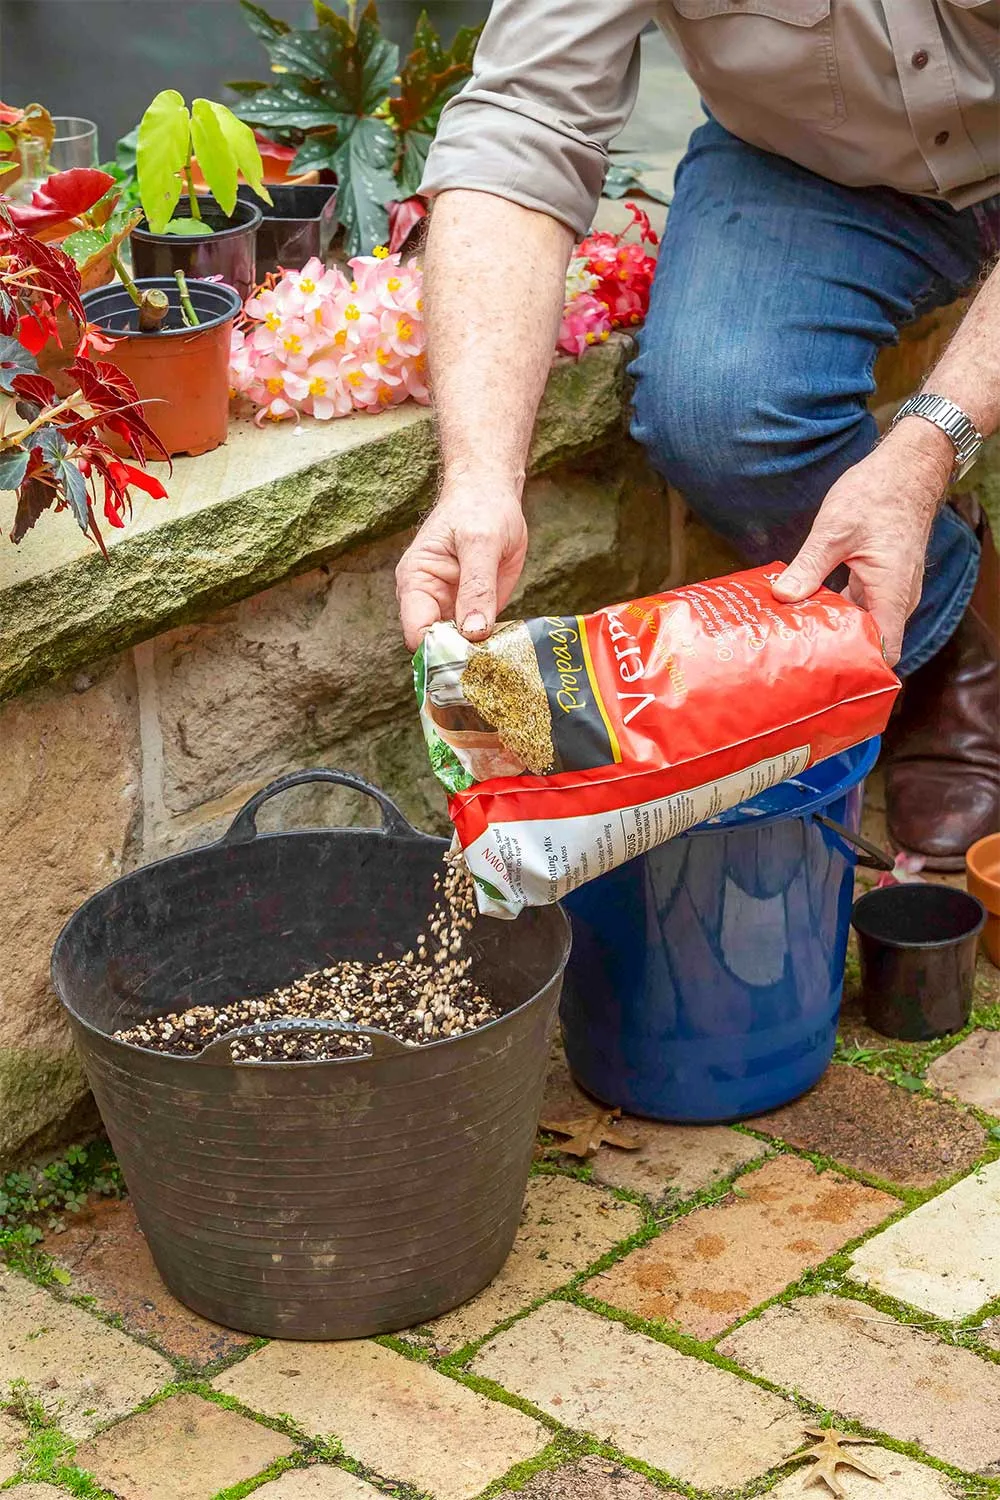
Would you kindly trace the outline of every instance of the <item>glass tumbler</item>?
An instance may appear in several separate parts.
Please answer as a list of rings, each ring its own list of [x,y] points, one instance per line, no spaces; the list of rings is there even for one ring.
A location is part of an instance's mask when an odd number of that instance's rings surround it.
[[[49,157],[51,170],[55,172],[79,168],[89,168],[98,166],[98,132],[95,122],[83,118],[55,116],[53,120],[55,131]]]

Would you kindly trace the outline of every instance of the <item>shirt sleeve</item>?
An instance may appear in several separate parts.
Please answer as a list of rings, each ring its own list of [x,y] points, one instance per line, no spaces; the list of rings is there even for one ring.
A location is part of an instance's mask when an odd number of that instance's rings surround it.
[[[495,0],[476,52],[472,79],[445,108],[426,165],[420,191],[429,196],[454,187],[486,191],[560,219],[581,236],[589,230],[608,166],[607,142],[623,127],[634,105],[639,75],[639,36],[655,10],[655,0]]]

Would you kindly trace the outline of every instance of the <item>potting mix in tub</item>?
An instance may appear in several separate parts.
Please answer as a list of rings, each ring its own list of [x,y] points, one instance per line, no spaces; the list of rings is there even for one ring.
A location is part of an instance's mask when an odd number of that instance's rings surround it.
[[[414,658],[417,695],[432,766],[449,793],[449,811],[484,913],[511,918],[527,905],[551,904],[592,878],[884,730],[900,683],[885,660],[872,615],[826,587],[799,605],[778,602],[771,589],[784,567],[775,564],[576,616],[553,616],[501,625],[484,644],[469,643],[452,623],[432,626]]]

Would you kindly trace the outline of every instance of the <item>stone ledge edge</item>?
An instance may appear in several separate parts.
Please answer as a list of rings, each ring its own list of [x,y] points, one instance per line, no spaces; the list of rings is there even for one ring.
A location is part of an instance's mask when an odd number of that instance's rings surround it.
[[[281,478],[119,541],[107,562],[95,553],[0,590],[0,702],[49,682],[178,625],[191,623],[284,579],[412,525],[431,496],[438,466],[432,414],[427,410],[420,421],[380,436]],[[608,344],[589,351],[581,360],[559,359],[553,367],[532,442],[528,473],[535,474],[588,451],[621,434],[626,410],[626,367],[633,341],[614,335]]]

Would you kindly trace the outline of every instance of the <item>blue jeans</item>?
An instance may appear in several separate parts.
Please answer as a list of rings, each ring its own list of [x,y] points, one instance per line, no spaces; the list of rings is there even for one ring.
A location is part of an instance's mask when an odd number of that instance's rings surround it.
[[[879,349],[896,341],[899,327],[973,286],[991,251],[992,217],[998,203],[963,211],[886,188],[844,188],[773,154],[748,146],[711,119],[695,131],[679,169],[649,309],[632,369],[636,379],[633,431],[655,465],[702,519],[753,565],[793,558],[831,484],[873,448],[878,432],[865,403],[874,388],[872,369]],[[959,623],[974,587],[980,558],[976,537],[951,508],[944,508],[931,531],[922,598],[907,627],[900,673],[911,673],[943,646]]]

